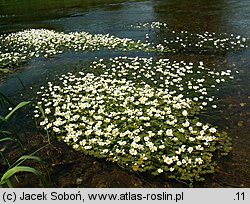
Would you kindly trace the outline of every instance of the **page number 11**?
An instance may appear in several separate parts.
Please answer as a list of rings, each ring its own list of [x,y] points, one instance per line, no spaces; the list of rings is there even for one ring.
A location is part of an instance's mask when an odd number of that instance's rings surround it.
[[[243,200],[244,202],[245,196],[244,192],[237,192],[236,195],[237,197],[233,200]]]

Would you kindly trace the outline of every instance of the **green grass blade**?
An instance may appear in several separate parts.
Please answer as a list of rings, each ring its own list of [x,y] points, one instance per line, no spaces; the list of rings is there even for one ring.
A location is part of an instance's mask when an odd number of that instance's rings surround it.
[[[46,115],[45,117],[45,113],[42,107],[43,106],[38,106],[38,108],[42,115],[42,118],[45,119]],[[47,139],[48,137],[48,142],[50,145],[51,141],[50,136],[48,131],[46,128]]]
[[[0,142],[9,141],[15,141],[11,138],[9,137],[5,137],[7,138],[0,139]]]
[[[39,172],[35,169],[31,167],[27,166],[16,166],[10,169],[6,172],[3,175],[1,179],[1,184],[7,183],[10,178],[14,175],[20,172],[24,172],[31,173],[35,174],[41,181],[44,186],[47,186],[47,184],[44,179]]]
[[[0,130],[0,134],[7,135],[11,135],[11,132],[7,131]]]
[[[7,178],[6,183],[9,188],[13,188],[13,186],[10,180],[8,179]]]
[[[24,155],[20,157],[12,166],[19,166],[19,165],[27,160],[35,160],[39,162],[43,162],[42,161],[39,157],[30,155]]]
[[[42,107],[42,106],[39,105],[38,108],[42,115],[42,118],[45,118],[45,113]]]
[[[22,102],[17,105],[5,118],[5,120],[7,120],[19,109],[31,103],[30,101],[26,102]]]

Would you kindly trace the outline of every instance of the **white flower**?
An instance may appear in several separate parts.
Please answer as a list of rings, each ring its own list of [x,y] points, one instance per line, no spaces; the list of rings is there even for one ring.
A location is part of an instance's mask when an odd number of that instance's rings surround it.
[[[159,130],[157,133],[158,135],[162,135],[162,134],[164,131],[163,130]]]
[[[159,149],[164,149],[165,147],[165,145],[161,145],[160,144]]]
[[[60,133],[61,131],[59,128],[55,127],[53,127],[53,131],[56,133]]]
[[[181,128],[179,128],[178,131],[182,133],[186,132],[185,131],[185,129]]]
[[[173,172],[175,170],[172,166],[169,170],[171,171],[169,172]]]
[[[193,149],[193,147],[190,147],[186,150],[190,153],[192,153]]]
[[[136,150],[132,148],[132,149],[129,150],[129,153],[132,155],[137,155],[138,151],[137,153],[137,150]]]
[[[157,170],[158,173],[162,173],[163,171],[164,170],[160,168]]]
[[[182,159],[182,164],[186,164],[188,162],[184,159]]]
[[[200,127],[201,125],[202,127],[202,123],[198,122],[197,121],[196,126]]]
[[[131,143],[131,147],[133,147],[135,149],[137,149],[139,146],[137,143],[133,142]]]
[[[103,155],[104,154],[108,153],[109,150],[107,149],[103,149],[105,150],[102,150]]]
[[[195,138],[193,137],[189,137],[189,139],[191,142],[195,141]]]
[[[196,150],[201,150],[201,151],[205,149],[200,145],[197,145],[196,148]]]
[[[202,128],[204,131],[208,129],[210,127],[208,125],[204,125]]]
[[[91,147],[93,146],[87,145],[89,146],[84,146],[84,149],[88,150],[93,148]]]
[[[176,165],[177,164],[179,166],[183,165],[182,164],[182,162],[181,161],[177,161]]]
[[[80,147],[78,146],[80,145],[77,144],[73,145],[74,150],[75,149],[78,149]]]
[[[155,146],[151,147],[150,146],[150,151],[153,152],[157,151],[157,147]]]
[[[167,129],[166,131],[166,135],[169,136],[173,136],[173,130],[171,129]]]
[[[44,111],[46,115],[47,114],[51,113],[51,110],[48,108],[47,107]]]
[[[178,156],[173,156],[172,159],[174,161],[178,161],[179,160]]]
[[[202,102],[202,105],[205,106],[207,105],[207,102]]]
[[[195,158],[195,163],[202,164],[203,162],[204,161],[200,158]]]
[[[216,129],[215,128],[211,128],[208,130],[212,133],[216,133]]]
[[[138,136],[137,135],[134,139],[134,142],[139,142],[141,138]]]
[[[182,123],[183,127],[189,127],[190,124],[189,121],[184,122],[186,123]]]
[[[183,116],[187,116],[188,114],[189,113],[185,110],[183,110],[182,113]]]
[[[85,146],[86,144],[86,140],[82,140],[82,142],[81,140],[79,144],[82,146]]]
[[[173,162],[172,158],[164,156],[163,155],[164,162],[169,165],[173,163]]]

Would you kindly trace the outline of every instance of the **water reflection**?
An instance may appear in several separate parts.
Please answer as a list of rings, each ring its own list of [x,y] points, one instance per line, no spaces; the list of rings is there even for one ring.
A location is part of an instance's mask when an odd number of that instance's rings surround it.
[[[40,0],[21,0],[23,1],[16,0],[11,1],[0,1],[0,34],[8,32],[14,32],[21,29],[42,27],[47,28],[52,28],[45,23],[43,23],[44,20],[59,19],[65,17],[75,17],[80,16],[85,14],[82,13],[92,9],[105,8],[109,10],[114,10],[123,8],[123,3],[126,3],[126,0],[62,0],[46,0],[48,1]],[[131,2],[141,1],[139,0],[131,0]]]
[[[194,32],[204,32],[202,31],[216,32],[223,29],[224,25],[223,18],[222,18],[227,12],[227,1],[221,0],[212,1],[210,0],[206,0],[188,1],[178,0],[166,1],[156,0],[154,6],[156,18],[168,24],[173,28],[179,30],[186,30]]]

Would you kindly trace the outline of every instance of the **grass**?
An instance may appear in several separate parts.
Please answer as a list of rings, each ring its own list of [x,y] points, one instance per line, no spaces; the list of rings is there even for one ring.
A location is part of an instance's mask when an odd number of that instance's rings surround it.
[[[40,157],[34,156],[41,149],[45,147],[42,147],[33,153],[29,155],[23,155],[19,158],[12,164],[10,164],[9,160],[4,154],[5,149],[4,147],[1,151],[0,149],[0,155],[5,163],[7,164],[7,168],[3,169],[0,170],[0,187],[14,187],[12,181],[13,176],[15,178],[18,183],[19,181],[17,175],[20,173],[31,173],[37,176],[40,181],[41,181],[42,185],[42,186],[46,187],[47,186],[47,182],[46,181],[39,171],[33,167],[25,163],[29,162],[34,163],[32,162],[37,162],[41,163],[42,161]],[[7,130],[6,131],[3,127],[11,118],[17,111],[30,104],[31,102],[29,101],[27,102],[22,102],[20,103],[16,106],[5,116],[0,116],[0,144],[2,145],[3,143],[12,142],[21,142],[13,138],[11,132]],[[0,92],[0,105],[3,105],[4,102],[7,102],[8,104],[12,104],[8,98]]]

